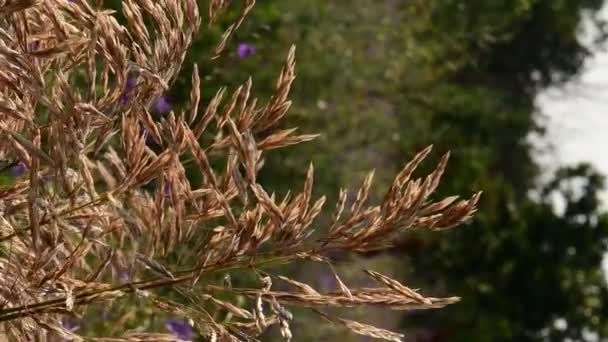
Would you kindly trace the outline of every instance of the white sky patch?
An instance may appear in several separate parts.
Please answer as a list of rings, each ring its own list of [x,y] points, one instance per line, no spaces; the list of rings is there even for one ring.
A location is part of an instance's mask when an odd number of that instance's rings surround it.
[[[547,134],[542,141],[536,137],[531,137],[538,149],[536,158],[549,176],[559,165],[572,165],[581,162],[589,162],[604,175],[608,175],[608,51],[602,50],[596,50],[595,55],[588,59],[581,75],[562,88],[551,88],[542,92],[537,96],[536,103],[542,114],[542,119],[547,128]],[[594,33],[587,29],[581,33],[583,41],[589,41]],[[604,191],[601,195],[604,209],[608,209],[608,191]],[[602,10],[602,17],[608,19],[608,6]]]
[[[576,164],[580,162],[588,162],[608,178],[608,53],[607,49],[595,50],[595,55],[587,60],[583,71],[579,77],[560,89],[548,89],[537,96],[536,103],[543,117],[547,130],[544,140],[534,136],[530,137],[537,147],[536,159],[545,170],[545,176],[549,176],[560,165]],[[608,190],[601,192],[602,209],[608,210]],[[583,40],[589,42],[594,33],[587,29],[580,33]],[[608,254],[603,259],[602,265],[608,281]],[[601,13],[602,18],[608,19],[608,6],[605,6]],[[557,200],[558,211],[563,210],[563,201]]]

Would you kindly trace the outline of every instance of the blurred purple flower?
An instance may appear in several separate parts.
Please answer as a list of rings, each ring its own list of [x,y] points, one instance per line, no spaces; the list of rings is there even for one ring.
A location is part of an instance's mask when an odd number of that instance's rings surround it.
[[[129,282],[131,279],[129,272],[126,270],[122,270],[118,272],[118,276],[119,280],[125,283]]]
[[[319,279],[320,283],[320,287],[326,291],[330,291],[335,290],[337,286],[337,282],[333,274],[327,273],[325,273],[321,275]]]
[[[37,50],[40,44],[40,41],[35,41],[30,44],[30,50],[33,51]]]
[[[154,114],[159,115],[170,111],[171,109],[171,105],[167,98],[163,96],[162,96],[156,100],[153,104],[153,112]]]
[[[109,319],[111,315],[111,312],[107,306],[105,306],[101,314],[102,319]]]
[[[237,47],[237,56],[240,58],[245,58],[250,56],[254,54],[256,50],[254,46],[250,44],[243,42],[244,43],[240,43]]]
[[[66,330],[72,332],[73,332],[79,329],[80,327],[79,321],[71,318],[62,321],[62,327]],[[62,340],[68,342],[74,341],[71,339],[64,339]]]
[[[77,321],[73,319],[67,319],[62,322],[62,327],[67,330],[72,332],[78,329],[79,327],[79,325]]]
[[[150,134],[147,128],[140,126],[140,133],[143,137],[144,136],[146,143],[148,143],[152,141],[151,139],[152,139]]]
[[[128,99],[128,94],[126,93],[122,93],[124,94],[121,94],[119,101],[120,105],[125,105],[127,103]]]
[[[151,134],[150,134],[149,130],[142,126],[140,126],[140,134],[145,136],[145,141],[148,146],[155,145],[156,143],[156,141],[153,135]]]
[[[166,179],[164,180],[163,191],[163,195],[166,197],[170,197],[171,190],[171,186],[170,182]]]
[[[167,330],[171,333],[177,338],[184,341],[192,341],[194,338],[194,332],[192,328],[187,321],[183,320],[172,319],[168,319],[165,325]]]
[[[136,88],[137,84],[137,78],[132,76],[131,76],[127,78],[124,90],[123,91],[120,98],[120,104],[122,105],[126,104],[127,101],[129,97],[130,92]]]
[[[131,277],[127,268],[112,266],[111,271],[112,269],[112,278],[119,281],[120,282],[126,283],[131,281]]]
[[[137,85],[137,78],[133,76],[127,78],[125,86],[125,90],[128,91],[135,89],[135,88]]]
[[[10,175],[16,178],[23,176],[26,170],[25,164],[22,162],[16,162],[8,168],[8,171]]]

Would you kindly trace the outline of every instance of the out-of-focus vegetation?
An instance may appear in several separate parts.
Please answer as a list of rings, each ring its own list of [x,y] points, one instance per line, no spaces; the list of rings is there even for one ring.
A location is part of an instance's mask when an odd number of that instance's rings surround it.
[[[581,43],[580,32],[584,20],[600,31],[596,43],[603,43],[603,22],[597,18],[602,0],[488,0],[398,1],[390,0],[320,1],[257,1],[259,3],[235,36],[225,57],[213,62],[209,53],[223,30],[220,24],[215,35],[202,35],[188,54],[184,76],[173,86],[169,98],[176,108],[187,102],[192,62],[198,62],[203,75],[203,99],[208,101],[220,85],[235,87],[252,75],[257,94],[269,94],[290,43],[297,44],[297,79],[291,97],[294,103],[288,120],[305,132],[323,134],[315,141],[273,154],[262,171],[263,183],[281,195],[288,189],[300,186],[310,157],[314,160],[317,176],[314,190],[336,199],[339,184],[359,184],[363,171],[375,167],[378,182],[386,186],[391,177],[415,151],[432,142],[439,151],[452,150],[452,158],[440,190],[445,195],[484,190],[480,211],[471,225],[448,233],[431,235],[413,233],[392,250],[391,255],[342,256],[341,270],[360,268],[360,263],[376,263],[389,272],[411,275],[411,285],[419,286],[433,295],[458,294],[464,301],[440,311],[397,317],[405,333],[416,341],[543,341],[584,340],[595,334],[608,338],[608,289],[600,264],[607,247],[608,220],[599,207],[598,192],[604,190],[603,178],[589,165],[564,166],[547,185],[539,183],[539,165],[533,160],[529,134],[543,132],[533,100],[541,89],[566,82],[579,72],[590,51]],[[296,331],[297,341],[326,339],[325,329],[310,326],[303,317]],[[558,213],[552,200],[557,193],[567,202],[564,213]],[[256,50],[243,57],[237,49],[243,42]],[[323,280],[314,268],[294,271]],[[238,15],[237,1],[231,6],[231,15]],[[200,1],[202,11],[207,2]]]

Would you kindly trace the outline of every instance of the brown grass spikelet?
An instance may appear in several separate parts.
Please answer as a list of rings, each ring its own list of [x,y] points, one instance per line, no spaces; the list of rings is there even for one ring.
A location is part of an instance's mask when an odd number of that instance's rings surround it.
[[[362,323],[351,320],[331,316],[317,310],[314,311],[327,320],[335,324],[338,324],[343,326],[350,331],[356,334],[367,336],[388,341],[398,342],[402,342],[405,335],[403,334],[397,333]]]

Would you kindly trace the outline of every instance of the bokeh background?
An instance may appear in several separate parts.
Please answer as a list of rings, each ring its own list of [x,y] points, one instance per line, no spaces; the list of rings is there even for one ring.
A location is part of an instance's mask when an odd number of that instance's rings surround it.
[[[341,187],[355,188],[369,169],[376,169],[374,196],[378,199],[394,175],[415,153],[431,143],[436,147],[427,168],[448,150],[453,154],[437,196],[457,194],[467,196],[480,189],[485,192],[473,223],[445,233],[410,233],[386,254],[336,255],[337,269],[348,285],[362,285],[361,268],[372,268],[396,278],[430,296],[463,296],[462,302],[442,310],[406,313],[348,310],[344,315],[405,333],[408,341],[593,341],[608,340],[608,289],[602,263],[607,248],[608,217],[600,196],[604,191],[604,176],[590,163],[548,162],[547,158],[562,142],[545,134],[552,123],[551,98],[545,95],[575,83],[587,63],[606,43],[600,0],[260,0],[221,58],[213,61],[211,53],[222,32],[240,10],[237,1],[217,25],[202,31],[189,53],[181,76],[166,97],[175,110],[187,104],[193,62],[200,65],[203,100],[209,100],[221,86],[236,87],[252,76],[256,97],[268,98],[291,43],[297,45],[297,78],[291,96],[293,105],[284,124],[289,127],[298,126],[302,132],[322,134],[317,140],[270,154],[261,175],[262,185],[280,195],[292,188],[301,188],[309,161],[315,162],[315,194],[327,194],[331,204]],[[294,341],[365,341],[361,338],[342,333],[304,312],[294,311]],[[331,273],[313,264],[274,270],[311,283],[321,290],[334,288]],[[148,318],[137,314],[127,323],[136,327]],[[570,113],[569,120],[586,120],[581,110]],[[204,14],[208,1],[198,1]],[[278,340],[277,334],[270,332],[267,340]],[[119,1],[107,1],[109,6],[120,7]],[[320,230],[327,218],[317,221]]]

